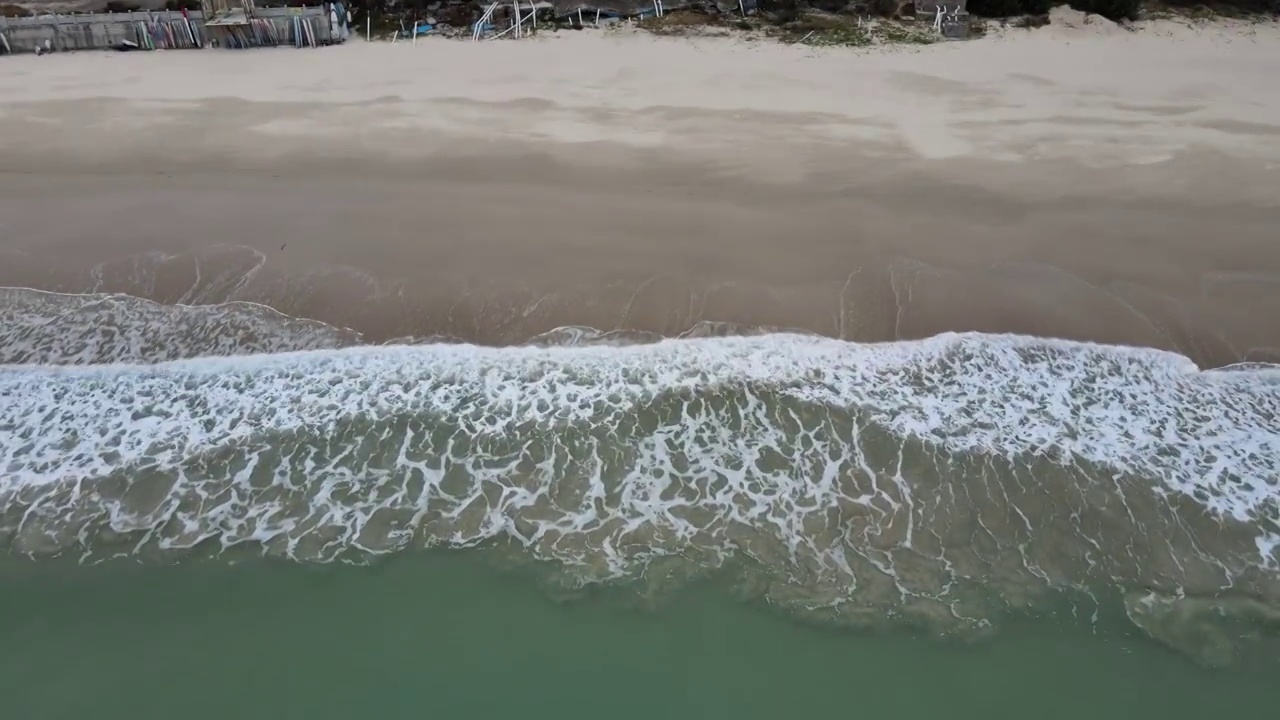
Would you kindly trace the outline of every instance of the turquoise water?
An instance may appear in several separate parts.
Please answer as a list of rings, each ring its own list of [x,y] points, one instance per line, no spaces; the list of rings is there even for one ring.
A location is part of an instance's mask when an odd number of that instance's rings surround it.
[[[491,348],[442,343],[354,347],[348,332],[250,305],[162,306],[123,296],[60,296],[17,290],[3,296],[17,327],[0,349],[0,621],[0,718],[556,718],[1191,718],[1275,715],[1280,641],[1280,367],[1254,363],[1207,371],[1176,353],[1009,335],[950,334],[919,341],[867,344],[759,330],[658,340],[564,327],[515,347]]]
[[[310,566],[254,560],[235,565],[209,560],[164,567],[121,561],[92,567],[7,561],[0,638],[0,691],[7,718],[404,718],[415,717],[679,718],[878,717],[911,718],[1191,718],[1271,715],[1277,702],[1275,655],[1264,652],[1226,671],[1208,671],[1105,618],[1095,627],[1067,618],[1008,623],[991,639],[960,645],[898,632],[853,632],[800,623],[768,608],[741,600],[712,581],[684,588],[654,606],[639,603],[622,588],[568,598],[553,596],[526,574],[497,569],[474,552],[405,553],[380,566]]]

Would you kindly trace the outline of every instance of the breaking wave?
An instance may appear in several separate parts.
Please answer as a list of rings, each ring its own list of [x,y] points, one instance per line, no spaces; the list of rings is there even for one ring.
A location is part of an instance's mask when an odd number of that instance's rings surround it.
[[[349,347],[357,336],[251,305],[184,308],[96,295],[76,300],[59,321],[90,329],[94,316],[125,302],[131,322],[112,309],[115,325],[21,346],[5,342],[9,358],[43,363],[0,367],[0,546],[17,554],[167,557],[200,550],[241,548],[302,561],[361,560],[418,546],[506,546],[534,559],[554,562],[570,584],[623,580],[658,584],[670,576],[735,565],[773,604],[855,625],[899,619],[949,634],[981,631],[1010,609],[1035,609],[1051,595],[1124,595],[1131,618],[1154,634],[1193,605],[1198,616],[1235,607],[1274,621],[1280,597],[1280,369],[1259,362],[1206,372],[1175,353],[1013,336],[954,333],[914,342],[863,344],[785,333],[742,335],[739,327],[693,333],[720,336],[657,340],[569,327],[518,347],[492,348],[453,343]],[[1221,657],[1221,634],[1191,650]],[[249,349],[262,355],[189,358]],[[168,325],[170,337],[135,331]]]

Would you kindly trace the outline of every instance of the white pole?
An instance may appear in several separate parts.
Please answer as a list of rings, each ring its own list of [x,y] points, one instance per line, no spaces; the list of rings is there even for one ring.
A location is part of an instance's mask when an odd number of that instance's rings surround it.
[[[578,17],[578,21],[579,27],[584,27],[581,8],[578,8],[577,13]]]
[[[478,41],[483,33],[483,25],[489,21],[498,5],[498,1],[490,5],[475,26],[473,30],[473,40]]]
[[[521,21],[530,21],[533,14],[531,11],[528,15],[521,15],[517,12],[517,17],[518,21],[514,23],[506,29],[495,35],[494,35],[492,39],[498,39],[510,33],[520,33]]]
[[[746,16],[745,9],[743,0],[738,0],[739,8],[740,8],[740,12],[745,19]]]
[[[366,40],[367,42],[371,41],[371,15],[366,14]]]
[[[519,0],[515,0],[513,3],[513,8],[515,16],[515,36],[518,40],[522,34],[522,18],[519,6]]]

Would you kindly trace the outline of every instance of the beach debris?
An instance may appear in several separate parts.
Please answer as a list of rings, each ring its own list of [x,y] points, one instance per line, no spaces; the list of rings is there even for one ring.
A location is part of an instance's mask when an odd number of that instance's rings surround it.
[[[485,32],[493,28],[490,21],[495,11],[499,6],[499,2],[493,2],[485,11],[482,15],[479,20],[474,23],[472,27],[472,37],[473,41],[477,41],[481,39]]]
[[[931,31],[947,39],[962,39],[968,36],[969,16],[966,8],[967,0],[914,0],[914,15],[918,18],[932,18]]]

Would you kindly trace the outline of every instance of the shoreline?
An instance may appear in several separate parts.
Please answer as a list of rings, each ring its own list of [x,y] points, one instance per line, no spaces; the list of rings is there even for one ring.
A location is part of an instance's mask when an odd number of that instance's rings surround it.
[[[1181,28],[1170,37],[1066,20],[1055,27],[902,52],[594,31],[523,43],[352,44],[319,52],[68,54],[0,62],[0,111],[0,351],[34,364],[0,365],[1,550],[24,558],[35,582],[72,554],[85,563],[126,554],[138,566],[211,557],[223,566],[250,554],[278,563],[372,562],[428,546],[501,548],[506,565],[547,569],[539,585],[571,592],[631,577],[647,605],[704,579],[731,581],[747,599],[830,631],[911,627],[913,635],[979,639],[1004,622],[1067,613],[1081,628],[1119,619],[1125,645],[1145,636],[1210,667],[1271,657],[1280,588],[1276,473],[1280,459],[1280,88],[1274,80],[1280,25],[1254,35]],[[585,327],[621,343],[696,334],[708,339],[603,348]],[[488,347],[376,347],[408,336]],[[28,626],[34,648],[83,646]],[[1044,643],[1014,630],[1032,659]],[[570,344],[551,353],[507,345]]]

